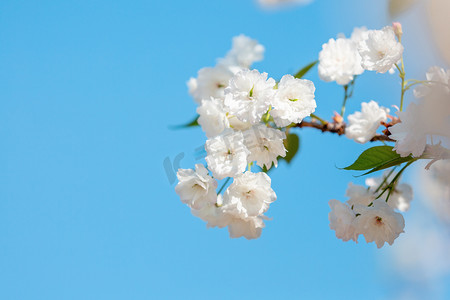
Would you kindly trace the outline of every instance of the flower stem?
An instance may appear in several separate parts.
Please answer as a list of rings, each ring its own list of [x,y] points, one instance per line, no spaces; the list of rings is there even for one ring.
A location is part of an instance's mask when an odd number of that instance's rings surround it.
[[[403,55],[402,54],[401,61],[401,65],[399,68],[398,64],[395,64],[395,65],[399,71],[399,76],[401,79],[401,95],[400,106],[399,110],[402,111],[403,109],[404,95],[406,91],[409,87],[407,87],[407,80],[405,80],[405,71]],[[399,37],[399,41],[401,44],[401,40]]]
[[[219,195],[225,187],[231,178],[232,177],[228,177],[217,193],[217,195]]]
[[[392,174],[394,171],[396,167],[395,165],[395,167],[391,169],[388,175],[384,177],[382,182],[379,186],[375,191],[374,193],[377,193],[384,185],[388,179]]]
[[[344,86],[344,98],[343,103],[341,109],[341,114],[340,112],[341,117],[345,117],[344,116],[346,105],[347,100],[353,96],[355,80],[356,80],[356,76],[355,75],[353,79],[349,84],[345,85]],[[350,90],[351,88],[351,92]]]
[[[327,124],[328,122],[314,114],[311,114],[310,117],[318,120],[323,124]]]
[[[425,85],[430,84],[442,84],[446,85],[444,83],[437,81],[427,80],[423,80],[407,79],[409,80],[405,80],[405,85],[406,83],[405,89],[407,90],[416,85],[421,84]]]
[[[406,91],[405,79],[405,75],[404,73],[400,75],[402,82],[401,86],[402,86],[401,94],[400,111],[404,110],[403,109],[403,107],[404,95]],[[402,67],[403,69],[403,66]]]
[[[411,160],[413,161],[409,161],[396,175],[390,184],[390,187],[389,192],[386,198],[386,201],[387,203],[391,194],[394,190],[401,175],[405,170],[408,167],[414,162],[417,160]]]
[[[388,194],[386,198],[386,202],[387,202],[392,192],[395,188],[397,183],[397,181],[401,175],[405,170],[408,167],[414,162],[418,159],[414,159],[410,161],[396,174],[396,175],[393,179],[387,186],[387,187],[383,189],[383,191],[375,198],[378,199],[388,190],[389,190]],[[391,173],[387,176],[389,177],[391,174]]]
[[[340,115],[343,117],[345,112],[346,103],[348,98],[349,98],[348,91],[348,86],[350,85],[345,85],[344,87],[344,91],[345,91],[343,103],[341,109]]]

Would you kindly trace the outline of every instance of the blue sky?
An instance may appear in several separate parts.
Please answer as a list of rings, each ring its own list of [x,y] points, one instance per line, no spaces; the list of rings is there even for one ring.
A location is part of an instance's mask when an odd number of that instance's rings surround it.
[[[358,145],[346,139],[305,129],[301,131],[301,151],[289,167],[283,163],[271,174],[273,187],[279,197],[267,213],[273,220],[267,222],[261,238],[253,241],[228,239],[227,230],[209,229],[180,202],[163,165],[165,158],[170,161],[183,152],[180,167],[189,168],[204,161],[196,159],[195,152],[206,140],[199,128],[180,131],[169,130],[169,126],[186,122],[195,115],[195,105],[187,92],[186,81],[204,66],[211,66],[229,50],[233,36],[243,33],[260,41],[266,48],[265,60],[253,66],[275,78],[295,71],[317,58],[322,44],[339,33],[350,34],[354,26],[380,28],[390,23],[384,1],[334,0],[317,0],[309,6],[273,12],[261,10],[250,0],[204,1],[4,1],[0,6],[0,299],[360,299],[363,294],[368,300],[389,297],[392,288],[383,281],[383,271],[378,265],[379,254],[386,252],[360,240],[359,244],[341,242],[328,227],[328,199],[343,199],[348,181],[363,182],[337,167],[348,165],[367,145]],[[361,101],[375,99],[388,106],[399,89],[398,81],[387,75],[365,74],[357,83],[354,98],[349,102],[348,113],[358,109]],[[316,83],[317,114],[328,118],[342,103],[342,90],[336,84],[320,82],[315,69],[307,77]],[[438,60],[432,53],[410,67],[418,75]],[[415,37],[405,34],[405,44]]]

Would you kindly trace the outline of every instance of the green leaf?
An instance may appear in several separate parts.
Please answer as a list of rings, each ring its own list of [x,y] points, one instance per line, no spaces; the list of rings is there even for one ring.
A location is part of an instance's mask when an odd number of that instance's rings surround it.
[[[310,69],[314,67],[318,62],[319,61],[315,61],[311,63],[304,67],[293,76],[296,78],[303,78],[303,77],[306,73],[310,71]]]
[[[192,127],[199,126],[198,121],[199,115],[196,115],[194,119],[191,121],[185,124],[172,126],[169,126],[170,129],[174,129],[174,130],[186,128]]]
[[[400,165],[406,162],[412,162],[418,159],[411,156],[402,157],[394,151],[392,146],[378,146],[367,149],[363,152],[353,164],[343,169],[350,170],[356,170],[360,171],[365,170],[371,170],[361,175],[362,176],[381,170]]]
[[[395,17],[400,14],[404,12],[410,8],[410,7],[416,3],[416,0],[389,0],[389,14],[391,17]]]
[[[299,149],[300,140],[298,136],[298,135],[291,133],[289,135],[288,133],[286,140],[284,141],[287,152],[285,157],[283,159],[289,164],[294,157],[297,153]]]
[[[400,165],[406,162],[411,162],[417,160],[417,159],[410,156],[406,157],[401,157],[393,159],[385,163],[380,165],[365,173],[360,176],[368,175],[369,174],[377,171],[386,169],[391,167]]]
[[[353,164],[343,169],[348,170],[366,170],[378,167],[392,160],[400,158],[400,156],[394,151],[392,146],[375,146],[364,151]]]

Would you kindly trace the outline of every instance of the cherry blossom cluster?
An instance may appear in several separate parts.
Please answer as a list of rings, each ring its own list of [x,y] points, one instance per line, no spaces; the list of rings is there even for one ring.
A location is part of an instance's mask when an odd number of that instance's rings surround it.
[[[413,91],[419,103],[411,103],[403,112],[401,108],[397,113],[398,119],[389,115],[390,109],[379,106],[376,101],[363,102],[360,111],[348,116],[348,123],[346,127],[346,136],[360,143],[366,143],[374,137],[380,125],[387,122],[389,118],[395,122],[389,129],[390,138],[396,141],[395,149],[400,155],[405,156],[412,154],[417,157],[423,154],[428,140],[431,135],[450,137],[450,91],[449,87],[450,77],[450,71],[437,67],[433,67],[427,72],[425,81],[414,80],[408,85],[406,81],[402,82],[402,107],[404,91],[417,84],[421,85]],[[401,43],[402,28],[400,24],[394,22],[394,26],[387,26],[380,30],[368,30],[364,28],[355,28],[350,38],[340,37],[336,39],[331,39],[323,46],[319,56],[319,75],[322,80],[329,81],[335,81],[341,85],[350,85],[357,75],[361,75],[366,70],[375,71],[379,73],[392,72],[398,67],[401,78],[405,76],[402,62],[401,68],[398,64],[402,59],[404,49]]]
[[[278,81],[255,69],[251,69],[252,64],[263,59],[264,49],[257,41],[243,35],[233,38],[232,48],[224,57],[217,60],[216,66],[200,69],[196,78],[191,78],[188,83],[189,92],[197,103],[198,123],[207,136],[205,145],[207,166],[198,163],[194,169],[180,169],[177,174],[179,182],[175,189],[182,201],[191,208],[192,214],[206,221],[208,227],[227,227],[231,237],[259,238],[269,207],[276,199],[267,171],[273,166],[277,167],[279,158],[285,158],[289,149],[287,141],[292,127],[317,129],[345,136],[349,139],[361,144],[380,141],[385,145],[366,149],[347,170],[366,171],[364,175],[377,171],[386,170],[380,178],[368,178],[363,186],[350,183],[346,193],[348,200],[344,203],[337,200],[329,200],[331,211],[329,215],[330,227],[339,239],[357,241],[362,234],[367,242],[375,242],[380,249],[386,242],[391,245],[404,230],[405,224],[402,213],[408,210],[413,197],[412,186],[400,182],[401,174],[412,164],[422,159],[430,160],[426,167],[436,174],[446,173],[441,177],[448,199],[449,189],[448,162],[450,158],[450,71],[437,67],[429,68],[425,80],[407,79],[403,57],[402,27],[398,22],[378,30],[369,30],[363,27],[355,28],[349,39],[342,34],[323,45],[317,61],[309,64],[295,75],[285,75]],[[391,105],[396,111],[391,115],[391,109],[382,106],[375,100],[361,102],[361,110],[344,117],[346,102],[352,97],[356,79],[367,71],[374,71],[378,73],[397,73],[401,81],[400,101]],[[336,112],[330,123],[314,114],[316,106],[314,85],[310,80],[301,79],[317,62],[319,76],[322,80],[343,86],[345,94],[340,114]],[[413,90],[416,101],[412,102],[403,110],[405,95],[408,90]]]
[[[360,75],[366,70],[375,71],[379,73],[384,73],[388,71],[393,72],[396,64],[401,58],[404,50],[402,45],[396,38],[395,28],[391,26],[387,26],[380,30],[368,30],[364,27],[360,28],[355,28],[350,38],[345,38],[345,36],[341,36],[336,39],[330,39],[327,43],[322,46],[322,50],[319,54],[319,64],[318,68],[320,78],[325,81],[334,81],[341,85],[347,85],[353,80],[355,76]]]
[[[386,172],[381,178],[370,178],[366,179],[366,186],[349,184],[345,195],[349,198],[345,203],[333,199],[328,202],[331,209],[329,214],[330,228],[336,232],[336,237],[345,241],[353,240],[357,242],[358,237],[361,233],[365,238],[366,242],[375,242],[378,248],[381,248],[387,241],[391,246],[394,241],[403,231],[405,224],[402,214],[396,211],[406,212],[409,208],[413,197],[412,187],[405,183],[400,184],[398,183],[394,186],[392,194],[388,197],[388,193],[384,190],[397,174],[390,172]]]
[[[400,28],[398,24],[397,27],[387,26],[380,30],[369,30],[365,27],[359,28],[355,28],[349,39],[342,35],[336,39],[331,39],[322,46],[322,50],[319,54],[319,64],[318,69],[320,78],[325,81],[335,81],[337,84],[345,86],[346,90],[350,86],[354,84],[354,80],[366,70],[381,73],[394,73],[395,65],[401,60],[404,48],[398,39]],[[388,121],[390,109],[381,107],[376,101],[372,100],[368,102],[362,102],[361,106],[361,110],[349,115],[345,133],[347,137],[359,143],[365,143],[371,140],[376,134],[378,129],[382,123]],[[345,108],[345,103],[344,101],[343,109]],[[341,113],[343,116],[344,110]]]
[[[175,189],[182,201],[191,208],[192,214],[206,221],[208,227],[228,227],[231,238],[244,237],[248,239],[258,238],[264,225],[265,215],[270,206],[276,199],[276,195],[271,186],[271,179],[261,168],[268,170],[273,166],[278,167],[278,157],[284,157],[286,153],[284,142],[286,138],[286,127],[293,123],[298,123],[315,111],[316,105],[314,98],[315,87],[311,81],[296,78],[290,75],[284,75],[278,83],[266,73],[261,73],[255,69],[249,69],[252,63],[262,59],[264,47],[248,37],[241,35],[233,39],[233,47],[224,58],[219,59],[216,67],[200,69],[197,78],[191,78],[188,83],[189,91],[199,105],[197,109],[199,123],[208,138],[205,144],[207,169],[203,164],[196,164],[195,169],[180,169],[177,174],[179,182]],[[225,180],[222,188],[217,192],[218,180]],[[260,168],[260,172],[251,172],[254,163]],[[234,180],[221,195],[221,191],[231,179]]]
[[[357,240],[359,234],[363,234],[367,242],[375,241],[379,249],[387,241],[390,245],[403,232],[404,220],[399,211],[406,212],[413,195],[411,186],[404,184],[398,184],[399,178],[404,169],[416,160],[422,158],[432,158],[431,164],[439,160],[449,158],[449,151],[440,144],[447,143],[450,136],[450,71],[435,67],[430,68],[424,81],[406,79],[403,58],[404,49],[401,43],[402,27],[398,22],[379,30],[368,30],[364,28],[356,28],[350,38],[341,37],[328,40],[319,55],[319,77],[326,81],[333,81],[344,86],[346,92],[342,112],[343,116],[348,88],[354,84],[355,78],[366,70],[393,74],[396,68],[402,81],[400,109],[396,113],[398,117],[389,116],[389,108],[381,107],[376,101],[362,102],[361,110],[349,115],[344,134],[358,143],[367,143],[375,137],[380,126],[384,125],[387,140],[396,142],[393,148],[401,157],[408,157],[406,166],[395,177],[392,170],[379,179],[370,178],[366,180],[367,187],[350,184],[346,194],[349,198],[346,204],[335,200],[328,202],[331,209],[329,216],[330,228],[336,231],[336,236],[344,241]],[[405,91],[416,85],[414,93],[419,103],[410,103],[406,110],[402,110]]]

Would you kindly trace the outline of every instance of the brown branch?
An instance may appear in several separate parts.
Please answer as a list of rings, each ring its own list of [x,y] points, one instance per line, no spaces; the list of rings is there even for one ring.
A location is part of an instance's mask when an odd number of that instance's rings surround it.
[[[302,122],[295,125],[294,127],[302,128],[305,127],[315,128],[320,130],[323,132],[337,133],[339,136],[345,134],[345,130],[346,124],[342,122],[339,123],[335,122],[327,122],[323,124],[319,122],[314,122],[302,121]],[[383,141],[394,142],[394,140],[390,139],[388,134],[377,134],[369,141],[372,142],[379,141]]]

